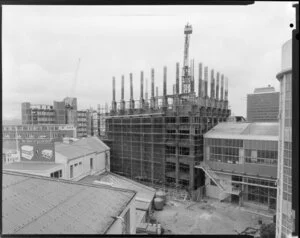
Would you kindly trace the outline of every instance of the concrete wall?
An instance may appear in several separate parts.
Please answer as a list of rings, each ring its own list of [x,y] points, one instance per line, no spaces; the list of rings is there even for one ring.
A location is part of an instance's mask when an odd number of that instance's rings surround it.
[[[95,153],[72,160],[68,161],[67,162],[67,158],[63,156],[58,153],[56,153],[56,162],[59,163],[63,163],[64,165],[64,171],[63,178],[72,180],[77,181],[88,175],[97,173],[101,173],[105,171],[105,152],[102,152],[97,154]],[[73,178],[70,178],[70,166],[73,165]],[[91,171],[90,166],[90,158],[93,158],[93,168]],[[78,164],[81,162],[81,165]],[[76,168],[75,164],[77,164]]]
[[[130,210],[130,234],[136,234],[136,210],[135,203],[135,199],[134,197],[131,201],[123,211],[120,215],[120,217],[124,218],[125,215],[128,210]],[[116,220],[113,224],[109,229],[106,234],[122,234],[122,228],[123,230],[122,224],[122,220],[120,219],[116,219]]]

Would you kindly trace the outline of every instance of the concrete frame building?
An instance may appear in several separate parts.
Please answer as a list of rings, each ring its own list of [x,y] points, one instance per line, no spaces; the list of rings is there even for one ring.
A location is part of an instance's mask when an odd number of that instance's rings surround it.
[[[277,197],[278,205],[277,203],[276,237],[287,237],[293,232],[295,215],[292,206],[292,40],[288,40],[282,47],[282,66],[281,64],[282,71],[276,76],[280,83],[280,117],[279,121],[280,125],[279,148],[278,180],[278,190]]]
[[[275,88],[270,86],[262,88],[257,88],[255,89],[253,94],[248,94],[247,97],[247,121],[252,122],[277,122],[278,120],[279,106],[279,92],[275,92]]]
[[[132,74],[130,74],[130,102],[124,102],[124,76],[122,76],[121,101],[117,103],[115,97],[115,78],[113,78],[113,99],[110,113],[106,114],[106,137],[102,139],[111,149],[111,171],[147,184],[185,189],[192,191],[204,184],[204,173],[200,170],[194,168],[195,163],[203,160],[203,134],[219,122],[225,121],[230,114],[228,107],[228,81],[225,77],[226,84],[224,89],[224,75],[221,76],[221,87],[219,87],[220,74],[217,72],[217,87],[214,83],[215,81],[213,69],[211,75],[211,95],[208,94],[208,68],[205,67],[203,80],[202,73],[202,64],[199,64],[199,76],[198,91],[197,96],[193,86],[190,92],[180,93],[179,72],[179,63],[176,63],[176,75],[175,94],[167,95],[167,68],[164,66],[164,73],[163,96],[155,95],[154,74],[154,69],[151,70],[151,98],[147,100],[148,92],[144,96],[144,73],[141,72],[141,91],[140,99],[135,101],[133,95]],[[194,85],[194,72],[192,78],[191,85]]]
[[[204,135],[204,162],[200,163],[200,167],[206,172],[206,185],[205,190],[207,196],[216,198],[220,200],[225,200],[237,203],[241,205],[263,210],[269,211],[275,214],[276,208],[276,189],[277,173],[278,151],[278,123],[256,123],[233,122],[220,123]]]

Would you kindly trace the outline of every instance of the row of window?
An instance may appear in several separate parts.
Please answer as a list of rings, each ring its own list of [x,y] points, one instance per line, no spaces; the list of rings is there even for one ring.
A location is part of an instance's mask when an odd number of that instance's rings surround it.
[[[235,147],[243,147],[243,140],[229,139],[218,139],[209,138],[205,139],[205,141],[208,146],[212,146]]]

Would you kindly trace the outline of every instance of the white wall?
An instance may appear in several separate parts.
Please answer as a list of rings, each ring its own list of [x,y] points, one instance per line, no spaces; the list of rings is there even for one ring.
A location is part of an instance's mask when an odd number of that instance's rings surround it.
[[[63,177],[66,179],[77,181],[88,175],[105,172],[105,160],[106,156],[105,155],[106,151],[102,151],[104,152],[90,154],[79,158],[67,161],[67,158],[58,153],[56,153],[56,162],[59,163],[63,163],[64,165],[64,170],[65,172]],[[70,178],[70,166],[73,165],[73,176],[74,177]],[[91,171],[90,166],[90,158],[93,158],[93,168]],[[109,151],[107,151],[108,153],[108,163],[109,165],[110,158]],[[81,165],[78,164],[81,162]],[[77,164],[76,168],[75,164]]]
[[[131,201],[123,211],[120,215],[123,219],[128,210],[130,209],[130,234],[136,234],[136,210],[135,203],[135,199],[134,197]],[[122,223],[121,219],[117,219],[107,232],[106,234],[122,234]]]

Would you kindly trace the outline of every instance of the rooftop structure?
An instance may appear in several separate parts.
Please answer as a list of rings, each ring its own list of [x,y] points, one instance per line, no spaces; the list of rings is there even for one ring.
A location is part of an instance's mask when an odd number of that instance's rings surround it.
[[[4,171],[3,173],[2,194],[3,203],[2,214],[2,233],[5,234],[101,234],[122,234],[122,226],[117,219],[120,215],[124,220],[127,234],[135,233],[135,228],[133,223],[135,214],[134,203],[135,192],[129,190],[119,189],[107,186],[81,184],[64,180],[59,180],[31,175]],[[130,212],[130,218],[125,213]]]
[[[247,97],[247,121],[252,122],[274,122],[278,121],[279,105],[279,92],[275,92],[275,88],[269,85],[268,87],[258,88],[255,89],[253,94],[248,94]]]

